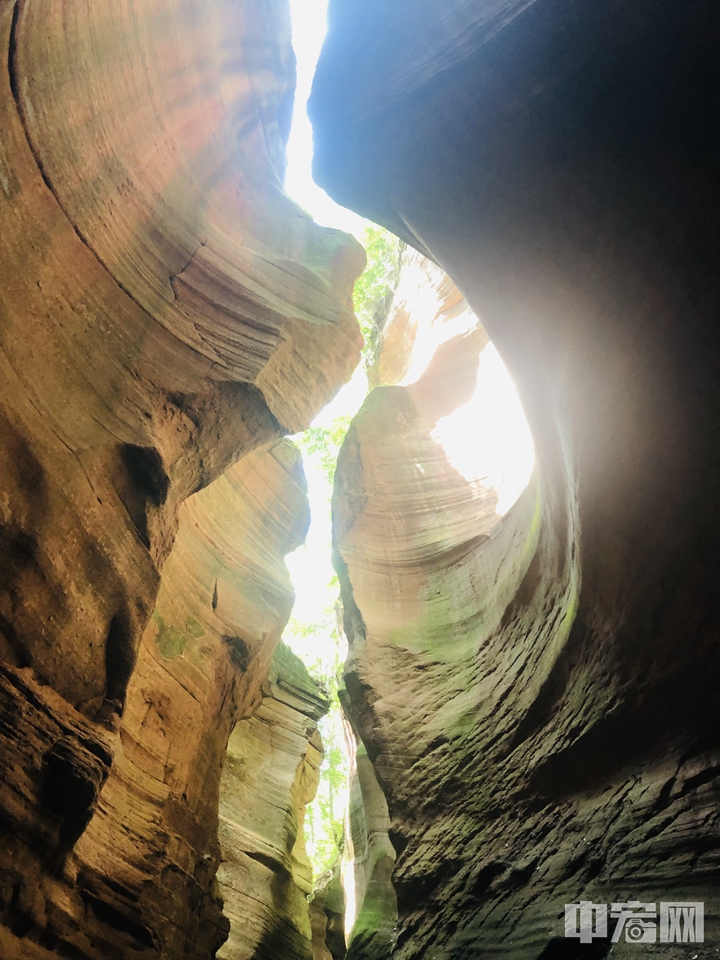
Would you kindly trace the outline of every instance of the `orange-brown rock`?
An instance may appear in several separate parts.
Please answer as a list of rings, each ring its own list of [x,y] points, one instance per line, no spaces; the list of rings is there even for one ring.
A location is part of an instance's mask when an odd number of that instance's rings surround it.
[[[275,3],[269,17],[238,6],[204,10],[170,1],[119,10],[4,3],[0,30],[11,68],[2,79],[3,178],[2,287],[3,517],[7,583],[1,609],[4,656],[17,666],[31,666],[75,705],[92,714],[97,699],[122,700],[137,643],[153,602],[160,567],[171,546],[178,503],[258,443],[305,425],[350,374],[359,356],[359,334],[347,304],[352,280],[362,266],[362,252],[336,232],[317,228],[283,193],[280,181],[293,74],[286,9]],[[64,585],[72,570],[73,591]]]
[[[81,5],[3,0],[0,13],[0,237],[0,664],[3,710],[0,728],[0,943],[7,958],[211,957],[228,930],[212,882],[218,861],[217,808],[221,763],[230,729],[260,703],[260,687],[293,599],[282,556],[302,540],[308,516],[296,453],[284,444],[267,449],[268,443],[307,424],[356,367],[361,341],[350,306],[351,283],[363,266],[362,250],[338,232],[319,228],[283,194],[282,177],[295,78],[286,3],[198,4],[195,0]]]
[[[24,748],[4,778],[2,803],[8,825],[13,824],[14,840],[4,845],[0,866],[6,887],[5,911],[10,930],[31,942],[16,949],[18,959],[33,955],[33,941],[53,948],[60,957],[210,957],[224,939],[228,928],[213,879],[221,856],[218,841],[218,791],[227,738],[236,722],[250,716],[263,700],[261,691],[270,658],[292,606],[293,592],[282,556],[304,540],[308,510],[299,451],[288,441],[279,441],[244,458],[210,486],[181,505],[178,536],[165,569],[153,618],[145,632],[117,734],[106,732],[74,710],[48,686],[38,687],[29,669],[5,672],[3,687],[6,717],[13,708],[18,715],[2,727],[4,756],[11,758],[20,738]],[[300,787],[303,802],[311,793],[311,784]]]

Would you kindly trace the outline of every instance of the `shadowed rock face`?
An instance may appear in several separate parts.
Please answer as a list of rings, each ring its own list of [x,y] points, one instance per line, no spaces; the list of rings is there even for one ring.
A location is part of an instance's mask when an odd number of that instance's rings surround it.
[[[177,538],[166,566],[153,617],[145,630],[116,735],[83,717],[47,685],[39,686],[30,669],[2,672],[4,771],[1,795],[5,832],[0,858],[6,928],[0,935],[8,956],[137,957],[208,957],[223,943],[228,927],[213,879],[221,856],[218,841],[218,794],[223,756],[231,729],[259,706],[270,657],[292,606],[293,592],[282,557],[305,539],[308,511],[299,451],[285,439],[249,455],[181,506]],[[282,796],[282,779],[274,787]],[[48,949],[36,954],[38,942]],[[274,788],[269,778],[263,792]]]
[[[260,705],[260,688],[293,600],[283,555],[303,541],[308,509],[297,451],[276,439],[305,426],[349,377],[358,360],[361,342],[349,295],[364,260],[359,245],[335,231],[320,229],[284,195],[281,184],[294,81],[288,10],[283,2],[88,4],[18,2],[0,2],[0,363],[0,956],[11,958],[210,958],[228,933],[213,879],[218,862],[217,805],[222,758],[232,726]]]
[[[706,941],[691,952],[712,957],[718,937],[718,617],[715,596],[718,571],[718,256],[717,10],[713,4],[602,3],[365,3],[331,0],[329,33],[313,91],[317,176],[336,199],[387,226],[442,264],[477,311],[518,385],[536,445],[537,472],[521,499],[485,541],[481,535],[483,505],[471,483],[462,487],[437,449],[431,478],[409,482],[408,452],[428,436],[410,389],[372,395],[351,429],[340,457],[335,494],[335,543],[352,646],[347,679],[354,715],[390,807],[400,925],[394,958],[574,958],[578,943],[564,940],[563,905],[574,901],[706,901]],[[379,514],[377,495],[403,505],[389,524]],[[681,947],[657,944],[656,955],[674,959]],[[587,956],[607,956],[610,943],[595,941]],[[634,955],[623,934],[612,956]]]
[[[316,886],[310,905],[310,915],[312,931],[312,960],[343,960],[347,956],[345,937],[345,914],[346,906],[339,862],[330,874],[321,879]]]

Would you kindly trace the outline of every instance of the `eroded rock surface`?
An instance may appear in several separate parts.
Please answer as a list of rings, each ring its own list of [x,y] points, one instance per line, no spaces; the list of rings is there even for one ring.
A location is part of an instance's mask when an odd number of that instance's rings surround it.
[[[453,337],[481,326],[462,294],[449,276],[435,263],[412,248],[402,245],[398,278],[381,332],[375,359],[368,372],[371,386],[382,385],[409,384],[417,380],[425,370],[438,346]]]
[[[349,808],[345,826],[345,840],[342,859],[343,885],[346,893],[344,922],[349,941],[347,955],[349,959],[382,960],[390,954],[395,938],[397,926],[397,904],[391,876],[395,861],[395,852],[389,838],[390,822],[387,803],[364,745],[350,725],[346,731],[350,758],[350,783]],[[353,716],[344,691],[343,697],[348,715]]]
[[[217,880],[231,927],[228,940],[217,955],[224,960],[274,960],[279,957],[313,960],[309,897],[312,890],[312,869],[304,848],[303,823],[306,804],[315,796],[323,748],[316,723],[328,710],[328,704],[302,664],[283,643],[277,648],[267,681],[263,685],[261,706],[251,718],[238,723],[230,737],[221,781],[219,837],[223,860]]]
[[[172,544],[178,504],[241,455],[274,437],[305,425],[349,375],[359,357],[359,335],[347,303],[353,278],[362,267],[362,251],[339,233],[318,228],[282,193],[282,133],[286,132],[293,77],[287,10],[278,2],[262,15],[250,5],[205,10],[170,3],[141,5],[111,18],[103,6],[72,9],[6,3],[2,9],[2,40],[12,68],[2,81],[3,183],[2,277],[3,537],[6,557],[2,640],[4,657],[15,666],[29,666],[90,716],[98,699],[122,700],[134,652],[153,604],[160,568]]]
[[[409,479],[425,431],[409,393],[372,394],[348,434],[336,474],[335,535],[351,648],[347,680],[355,718],[389,803],[400,921],[394,958],[461,960],[479,957],[560,960],[586,948],[564,937],[564,903],[703,901],[706,942],[691,945],[692,955],[712,957],[720,935],[718,786],[718,611],[714,597],[720,544],[717,501],[718,337],[717,219],[720,214],[715,129],[720,23],[712,5],[514,3],[332,1],[328,39],[314,91],[316,174],[336,199],[393,230],[448,271],[479,315],[517,383],[536,444],[537,473],[516,505],[485,539],[473,486],[452,476],[440,449],[434,447],[429,476]],[[656,943],[653,955],[675,960],[689,945]],[[613,925],[584,952],[608,956]],[[612,957],[638,955],[622,933]],[[379,500],[401,507],[392,514],[378,508]]]
[[[308,522],[308,509],[299,451],[284,439],[246,457],[220,478],[181,506],[178,536],[165,569],[154,615],[144,634],[117,735],[97,727],[72,708],[48,686],[39,687],[29,671],[8,671],[3,687],[6,704],[3,732],[7,774],[3,781],[3,810],[14,837],[4,841],[2,865],[7,923],[14,936],[27,938],[13,943],[14,957],[35,956],[33,942],[39,942],[63,957],[210,957],[224,940],[229,926],[213,880],[221,856],[218,844],[218,792],[225,745],[233,725],[257,709],[271,654],[292,608],[293,592],[282,556],[303,542]]]
[[[346,912],[347,906],[339,861],[328,874],[320,879],[314,890],[310,906],[310,914],[312,933],[312,952],[313,960],[343,960],[347,954],[345,930],[346,924]]]
[[[351,287],[364,262],[359,245],[335,231],[318,228],[284,194],[281,183],[295,80],[287,4],[143,2],[129,6],[18,2],[0,3],[0,259],[0,650],[3,713],[0,728],[0,953],[9,958],[210,958],[228,933],[212,881],[218,863],[217,804],[222,755],[232,726],[259,705],[261,685],[293,599],[282,557],[305,536],[307,506],[296,452],[276,439],[306,425],[356,367],[361,342],[350,304]]]

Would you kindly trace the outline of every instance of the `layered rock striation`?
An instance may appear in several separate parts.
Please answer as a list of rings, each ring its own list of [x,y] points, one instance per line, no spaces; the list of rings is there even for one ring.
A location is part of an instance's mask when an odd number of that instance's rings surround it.
[[[222,851],[222,862],[217,881],[231,926],[228,940],[217,955],[224,960],[273,960],[278,957],[313,960],[313,940],[309,899],[313,886],[312,869],[304,848],[303,823],[306,805],[315,795],[323,753],[317,722],[327,711],[328,703],[297,657],[282,642],[275,652],[267,681],[262,686],[262,703],[252,717],[238,723],[230,737],[221,780],[219,838]]]
[[[718,18],[713,5],[502,3],[334,3],[314,91],[316,174],[336,199],[387,226],[446,269],[480,316],[517,384],[536,444],[536,473],[519,501],[493,530],[483,531],[484,502],[473,483],[455,475],[439,444],[427,456],[430,431],[411,389],[372,393],[349,432],[338,463],[334,504],[336,560],[341,576],[351,652],[346,674],[353,715],[387,799],[397,860],[393,878],[401,918],[393,958],[508,958],[631,955],[638,949],[618,926],[586,947],[564,934],[565,903],[705,902],[705,942],[692,944],[693,955],[711,957],[718,937],[718,617],[714,594],[719,551],[715,438],[718,413],[716,223],[718,216],[716,105]],[[673,959],[688,946],[658,942],[654,955]],[[464,389],[455,376],[449,380],[448,403]]]
[[[315,887],[310,904],[310,915],[312,935],[312,960],[344,960],[347,954],[346,943],[346,904],[345,889],[339,861],[327,874],[321,877]]]
[[[6,700],[4,736],[23,737],[23,752],[5,769],[3,806],[14,819],[14,837],[3,844],[2,870],[6,885],[9,956],[35,957],[38,942],[49,949],[37,956],[128,957],[172,956],[211,957],[227,935],[228,924],[214,879],[221,855],[218,839],[218,798],[224,753],[231,729],[243,730],[263,699],[262,689],[272,654],[292,605],[293,592],[282,557],[305,539],[307,503],[299,451],[285,440],[253,453],[181,507],[178,536],[165,569],[155,611],[143,637],[117,734],[90,723],[45,685],[40,687],[29,669],[6,675],[17,715],[11,723],[10,700]],[[298,810],[312,792],[311,773],[295,801]],[[274,782],[267,769],[263,795]],[[35,790],[41,805],[39,811],[30,804]]]
[[[395,861],[395,852],[389,837],[390,820],[386,801],[365,746],[349,722],[346,731],[350,761],[350,785],[342,863],[342,877],[344,893],[344,924],[348,941],[347,958],[383,958],[390,954],[395,938],[397,926],[397,904],[391,877]],[[345,691],[342,697],[347,715],[353,716]]]
[[[439,345],[454,337],[480,327],[480,322],[451,278],[435,263],[414,249],[403,245],[400,253],[397,280],[391,295],[386,317],[379,332],[377,349],[368,373],[371,386],[405,384],[413,383],[423,374]]]
[[[294,81],[288,8],[282,2],[200,5],[194,2],[74,5],[18,2],[0,3],[0,42],[5,53],[0,78],[0,690],[3,707],[0,728],[0,954],[11,958],[211,957],[228,933],[213,878],[219,860],[217,809],[222,760],[230,730],[260,705],[262,683],[293,600],[283,556],[303,540],[307,508],[298,453],[277,438],[306,426],[357,365],[361,342],[349,295],[364,258],[359,246],[336,231],[319,228],[283,194],[282,183]]]
[[[170,2],[111,13],[99,6],[70,12],[14,3],[3,6],[2,35],[10,66],[2,91],[3,167],[2,296],[4,540],[7,557],[2,654],[14,666],[31,666],[73,704],[91,715],[101,701],[122,702],[132,657],[154,601],[160,569],[172,543],[178,504],[250,449],[306,424],[349,375],[359,357],[359,335],[348,304],[352,280],[362,267],[362,251],[335,231],[320,230],[284,195],[280,181],[294,75],[287,13],[281,3],[262,16],[247,6],[200,11]],[[75,574],[72,592],[64,584],[70,569]]]

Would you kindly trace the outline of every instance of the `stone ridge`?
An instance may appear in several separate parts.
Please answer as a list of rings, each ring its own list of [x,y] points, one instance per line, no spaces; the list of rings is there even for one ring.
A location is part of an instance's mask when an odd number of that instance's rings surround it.
[[[173,542],[178,505],[245,453],[275,437],[304,427],[350,375],[359,357],[361,338],[349,304],[352,282],[363,266],[363,252],[351,238],[315,226],[284,194],[278,182],[278,112],[291,94],[293,77],[287,12],[279,2],[262,22],[225,5],[204,13],[168,0],[164,7],[149,2],[112,17],[98,4],[70,12],[19,3],[2,7],[0,40],[10,56],[11,73],[0,76],[4,207],[0,260],[3,283],[0,376],[2,410],[3,524],[7,599],[0,600],[1,655],[15,666],[29,666],[89,716],[121,705],[142,631],[152,609],[160,570]],[[185,305],[180,276],[194,277],[193,298]],[[264,79],[237,73],[239,63],[252,61]],[[226,49],[219,40],[233,36],[240,49]],[[247,114],[241,138],[233,121]],[[243,365],[225,355],[234,352],[248,361]],[[272,299],[273,319],[262,324]]]
[[[349,930],[347,956],[348,960],[384,960],[391,952],[397,933],[397,901],[391,881],[395,860],[395,852],[389,837],[390,821],[386,798],[379,784],[365,747],[354,730],[345,732],[351,740],[351,768],[349,806],[345,827],[345,840],[342,865],[344,886],[347,890],[345,928]],[[343,690],[342,701],[348,714],[352,716],[352,709]]]
[[[310,904],[310,913],[312,936],[312,960],[342,960],[346,957],[345,926],[346,903],[341,875],[340,864],[336,863],[330,872],[321,877],[313,892]]]
[[[8,769],[3,805],[14,839],[3,850],[0,869],[6,887],[19,891],[4,903],[10,931],[74,957],[208,957],[220,946],[228,930],[214,878],[221,856],[217,838],[220,777],[228,736],[265,701],[263,690],[280,713],[291,718],[291,738],[300,738],[311,755],[309,771],[275,785],[281,802],[294,805],[298,833],[301,807],[311,795],[321,747],[312,734],[326,705],[288,653],[282,659],[296,701],[307,698],[306,716],[271,697],[284,671],[268,686],[268,665],[292,606],[293,593],[283,556],[304,541],[309,513],[299,451],[286,439],[251,454],[181,506],[178,535],[165,568],[154,615],[145,632],[117,732],[108,732],[73,710],[48,686],[38,687],[30,671],[8,671],[2,682],[8,710],[2,732],[3,757],[19,756]],[[273,776],[272,751],[268,752],[268,783],[258,788],[258,798],[266,798]]]

